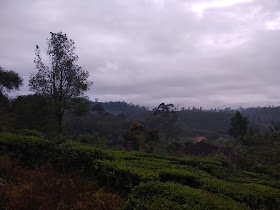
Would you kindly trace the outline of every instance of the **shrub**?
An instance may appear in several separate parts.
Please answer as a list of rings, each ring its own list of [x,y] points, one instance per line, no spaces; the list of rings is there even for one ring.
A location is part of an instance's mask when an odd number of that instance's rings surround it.
[[[280,164],[276,164],[270,165],[266,164],[268,165],[258,166],[257,166],[252,169],[258,173],[261,173],[266,174],[275,178],[276,179],[280,179]]]
[[[88,134],[90,133],[86,133],[84,134],[83,134],[78,137],[78,141],[83,142],[81,143],[91,144],[95,144],[97,140],[97,136],[96,135]]]
[[[90,173],[93,169],[94,171],[93,165],[94,167],[93,162],[97,159],[111,159],[113,158],[109,154],[102,150],[89,146],[83,144],[79,142],[69,141],[67,141],[57,146],[56,149],[55,153],[56,153],[52,159],[52,163],[60,169],[72,170],[75,169],[84,169],[85,171]]]
[[[160,180],[165,182],[167,181],[171,181],[175,182],[192,187],[197,188],[201,186],[201,182],[200,177],[191,172],[187,172],[183,170],[172,170],[164,169],[166,170],[161,170],[159,177],[160,177]]]
[[[231,198],[239,202],[245,202],[249,207],[257,209],[261,208],[276,209],[280,209],[280,190],[270,187],[253,183],[246,184],[244,183],[234,183],[217,179],[205,178],[201,180],[203,184],[201,188],[208,191],[215,193],[222,194]]]
[[[19,135],[29,136],[40,137],[44,137],[44,135],[40,132],[35,130],[25,129],[20,129],[15,132]]]
[[[39,164],[45,162],[51,157],[53,156],[53,153],[55,149],[55,144],[52,142],[42,138],[41,137],[31,136],[18,135],[9,133],[0,133],[0,155],[3,154],[9,153],[13,155],[13,157],[17,158],[22,162],[20,163],[26,166],[32,167],[36,164]]]
[[[145,182],[151,180],[151,178],[147,172],[147,170],[143,170],[127,166],[122,162],[118,161],[101,160],[97,160],[96,162],[95,160],[95,172],[101,181],[111,187],[114,187],[121,190],[128,191],[133,187],[137,185],[141,182]]]
[[[165,183],[161,182],[149,182],[147,183],[142,183],[138,186],[134,188],[131,192],[129,199],[125,206],[125,209],[248,209],[245,205],[241,204],[230,199],[226,197],[216,195],[212,193],[208,192],[204,190],[194,189],[189,187],[174,183],[168,182]]]
[[[58,145],[56,143],[44,139],[39,137],[29,136],[25,136],[8,133],[0,133],[0,152],[3,154],[7,153],[11,153],[15,157],[19,159],[23,165],[32,167],[37,164],[43,163],[49,160],[57,167],[61,169],[65,169],[86,168],[87,170],[91,170],[93,166],[93,161],[97,159],[112,159],[112,157],[104,151],[93,147],[87,146],[83,144],[78,142],[69,141]]]
[[[83,169],[87,174],[96,176],[110,187],[115,187],[123,191],[127,191],[144,182],[159,181],[155,186],[160,188],[160,193],[166,191],[161,189],[169,189],[168,193],[172,192],[175,185],[180,189],[187,191],[185,196],[189,197],[189,192],[201,192],[202,194],[207,191],[213,192],[209,194],[212,199],[214,193],[218,194],[225,199],[229,197],[234,200],[241,203],[245,203],[252,208],[257,208],[280,209],[280,190],[272,187],[277,186],[278,181],[267,175],[235,170],[218,158],[210,158],[190,157],[178,158],[139,152],[109,151],[99,149],[85,145],[79,142],[68,141],[58,145],[51,141],[39,137],[18,135],[7,133],[0,133],[0,155],[8,153],[19,159],[21,164],[34,167],[34,165],[43,163],[48,160],[59,169],[66,170],[76,170]],[[149,197],[147,201],[133,200],[135,196],[130,199],[134,207],[151,204],[155,208],[154,202],[160,205],[160,200],[163,206],[171,206],[175,208],[194,207],[192,203],[190,207],[188,201],[181,202],[174,202],[164,195],[160,194]],[[174,181],[178,184],[169,185],[167,181]],[[209,208],[213,207],[213,203],[208,203]],[[265,184],[269,186],[261,185],[257,183]],[[201,200],[205,199],[208,195],[206,197],[201,197]],[[196,201],[199,203],[203,201]]]

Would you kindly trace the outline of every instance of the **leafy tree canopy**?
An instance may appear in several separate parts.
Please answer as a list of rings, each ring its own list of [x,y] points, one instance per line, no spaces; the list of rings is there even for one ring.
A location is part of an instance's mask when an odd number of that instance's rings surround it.
[[[133,122],[131,128],[128,130],[124,132],[124,146],[128,149],[137,150],[141,150],[147,152],[154,152],[155,147],[159,139],[159,138],[158,134],[156,130],[152,130],[146,126],[138,122]]]
[[[19,74],[13,71],[8,71],[3,68],[0,65],[0,94],[3,95],[6,93],[4,92],[8,92],[14,89],[19,89],[19,87],[23,84],[23,80],[19,75]]]

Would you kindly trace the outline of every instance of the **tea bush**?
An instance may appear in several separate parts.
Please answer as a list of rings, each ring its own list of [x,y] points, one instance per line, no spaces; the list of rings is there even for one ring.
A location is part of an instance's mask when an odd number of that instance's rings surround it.
[[[35,164],[39,164],[45,162],[51,157],[52,157],[55,150],[55,144],[52,142],[40,137],[34,136],[19,135],[8,133],[0,133],[0,154],[5,154],[9,153],[14,157],[19,159],[23,165],[31,167]]]
[[[15,132],[19,135],[30,136],[40,137],[44,137],[43,133],[40,132],[35,130],[25,129],[20,129]]]
[[[171,181],[179,183],[183,185],[187,185],[191,187],[198,188],[201,186],[201,181],[199,176],[191,172],[184,171],[178,170],[168,170],[166,169],[161,171],[159,176],[161,181],[167,182],[165,181]]]
[[[247,205],[241,204],[226,197],[213,194],[204,190],[198,189],[194,189],[189,187],[174,183],[170,182],[150,182],[146,183],[142,183],[138,186],[133,189],[130,194],[129,199],[125,206],[125,209],[164,209],[248,209]]]
[[[52,161],[54,165],[61,169],[73,169],[82,168],[89,172],[94,169],[93,168],[93,162],[98,159],[113,159],[113,157],[109,155],[106,151],[102,150],[89,146],[83,144],[79,142],[69,141],[56,146],[56,154],[53,159]]]
[[[19,159],[22,165],[31,167],[49,161],[56,168],[62,170],[71,170],[73,171],[82,169],[87,175],[96,177],[109,187],[113,187],[121,191],[130,192],[131,189],[137,189],[132,191],[132,196],[128,205],[134,208],[145,208],[150,205],[154,207],[161,204],[167,208],[169,206],[176,209],[197,207],[206,208],[219,208],[226,207],[225,203],[230,202],[234,208],[240,203],[244,203],[251,208],[258,209],[280,209],[280,196],[279,181],[270,175],[272,168],[259,168],[261,173],[236,170],[226,161],[218,157],[211,158],[191,157],[183,157],[179,158],[162,155],[149,154],[141,152],[109,151],[92,147],[79,142],[68,141],[58,144],[40,137],[35,136],[19,135],[7,133],[0,133],[0,155],[9,154]],[[159,189],[159,195],[154,194],[149,197],[143,194],[143,200],[141,201],[139,192],[144,190],[148,192],[144,183],[151,183],[155,189]],[[201,195],[195,204],[183,199],[183,194],[187,198],[191,198],[191,192],[197,193],[201,193]],[[182,190],[182,194],[174,191],[176,187]],[[177,196],[179,200],[170,199],[170,197]],[[167,188],[168,194],[167,198],[164,193]],[[213,199],[209,204],[206,198]],[[176,182],[171,185],[169,181]],[[213,201],[217,199],[216,203]]]
[[[204,178],[202,181],[203,183],[201,188],[208,191],[219,194],[225,195],[235,200],[240,202],[244,202],[252,208],[259,209],[257,208],[280,209],[280,190],[275,188],[270,187],[253,183],[245,184],[235,183],[217,179]]]

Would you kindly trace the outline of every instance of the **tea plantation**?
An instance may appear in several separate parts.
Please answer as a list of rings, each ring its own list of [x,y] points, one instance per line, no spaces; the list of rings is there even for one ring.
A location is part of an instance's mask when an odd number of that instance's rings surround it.
[[[266,171],[252,172],[236,170],[231,163],[222,157],[211,157],[207,158],[195,157],[174,157],[147,153],[105,150],[98,149],[84,144],[72,141],[68,141],[61,143],[47,140],[40,136],[20,135],[9,133],[0,133],[0,156],[7,155],[19,161],[23,167],[31,168],[48,162],[59,171],[72,171],[83,170],[86,176],[98,179],[100,183],[107,187],[128,195],[128,199],[123,208],[126,209],[280,209],[280,181],[275,178],[275,174],[280,174],[275,170],[272,175]]]

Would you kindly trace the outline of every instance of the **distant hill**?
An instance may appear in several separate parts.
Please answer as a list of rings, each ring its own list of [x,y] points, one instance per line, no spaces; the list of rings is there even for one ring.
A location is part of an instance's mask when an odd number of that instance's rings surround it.
[[[209,131],[222,134],[227,134],[228,128],[229,130],[230,120],[233,115],[232,113],[222,112],[199,111],[179,111],[178,114],[178,119],[180,124],[182,124],[186,125],[190,128],[193,129]]]
[[[143,106],[137,105],[131,104],[133,103],[128,103],[124,101],[118,101],[114,102],[110,101],[111,102],[91,102],[91,106],[93,106],[97,104],[101,104],[103,108],[104,108],[106,112],[109,112],[115,114],[137,114],[142,113],[148,111],[148,108]]]
[[[267,106],[269,107],[256,107],[244,108],[240,108],[240,112],[245,116],[250,118],[250,120],[256,122],[264,124],[270,124],[271,122],[280,123],[280,106],[275,106],[277,107],[271,106]]]
[[[233,116],[235,112],[234,110],[215,111],[199,110],[183,110],[181,111],[176,111],[178,117],[178,121],[177,123],[181,130],[180,137],[192,137],[201,135],[206,137],[210,139],[214,139],[228,135],[228,131],[230,124],[230,120]],[[114,102],[110,101],[111,102],[91,102],[91,108],[97,104],[101,104],[105,111],[116,115],[120,114],[124,114],[128,119],[133,121],[136,120],[146,124],[148,118],[152,116],[153,112],[146,107],[125,102],[126,101],[118,101]],[[253,118],[255,112],[255,116],[261,116],[268,112],[266,108],[250,108],[246,109],[241,109],[243,115],[249,117],[250,122],[249,127],[260,130],[264,128],[264,120],[257,120],[257,117]],[[277,112],[279,111],[279,120],[280,118],[280,109],[273,108],[275,109],[267,109],[271,112],[275,113],[275,116],[278,116]],[[273,119],[273,115],[269,115],[266,119],[265,123],[270,119],[269,116]],[[278,120],[278,117],[274,118]]]

